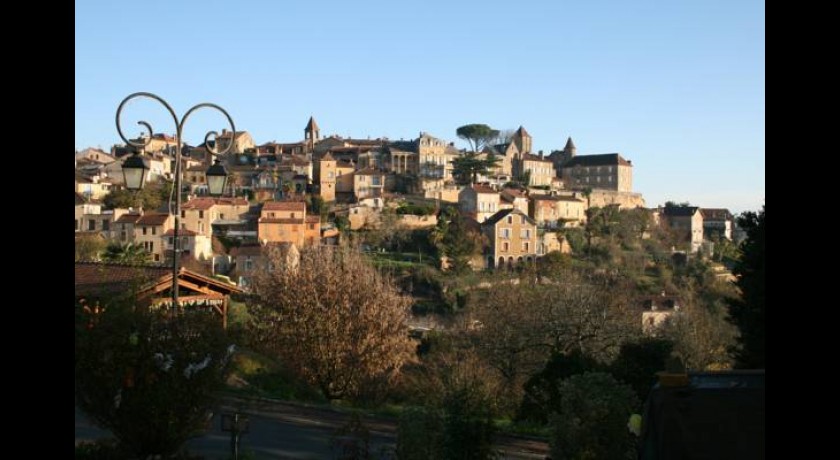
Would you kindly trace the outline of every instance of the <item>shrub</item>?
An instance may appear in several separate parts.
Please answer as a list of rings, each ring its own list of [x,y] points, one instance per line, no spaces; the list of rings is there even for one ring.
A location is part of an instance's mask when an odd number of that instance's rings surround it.
[[[99,426],[110,431],[117,439],[124,458],[174,454],[186,440],[205,428],[211,409],[216,404],[216,391],[222,387],[232,347],[217,315],[205,312],[186,312],[179,314],[136,307],[133,302],[112,303],[95,313],[77,304],[75,348],[75,402]]]
[[[630,387],[622,384],[606,373],[586,373],[571,377],[562,383],[560,390],[560,412],[551,416],[552,429],[551,454],[552,459],[584,460],[595,459],[613,459],[632,458],[634,448],[633,439],[627,427],[628,419],[638,405],[638,400]]]

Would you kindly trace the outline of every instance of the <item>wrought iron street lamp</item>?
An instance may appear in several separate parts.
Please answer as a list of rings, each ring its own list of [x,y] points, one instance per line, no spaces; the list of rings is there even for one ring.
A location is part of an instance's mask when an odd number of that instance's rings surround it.
[[[141,142],[132,141],[123,134],[120,121],[123,109],[130,100],[141,97],[156,100],[164,106],[172,117],[176,127],[175,144],[175,169],[174,174],[175,206],[174,211],[170,201],[170,213],[174,214],[173,255],[172,269],[173,275],[171,292],[173,309],[178,306],[179,288],[178,284],[180,245],[179,237],[181,208],[182,142],[183,125],[192,113],[203,108],[210,108],[218,110],[226,117],[230,127],[231,140],[222,151],[217,150],[215,141],[219,134],[215,131],[208,132],[205,136],[205,147],[212,157],[228,153],[234,145],[236,134],[234,123],[227,111],[218,105],[210,103],[197,104],[188,110],[180,120],[168,102],[153,93],[138,92],[125,97],[118,107],[116,115],[116,125],[119,136],[128,145],[132,145],[137,152],[125,160],[123,167],[126,188],[130,190],[139,190],[143,187],[150,168],[147,159],[141,155],[140,149],[144,149],[152,141],[154,131],[147,121],[137,121],[148,130],[148,137]],[[227,171],[217,158],[206,174],[209,192],[213,196],[221,196],[227,181]],[[211,148],[211,137],[214,144]]]
[[[138,191],[142,189],[145,183],[150,168],[148,160],[139,154],[139,152],[136,152],[124,161],[123,166],[124,182],[127,189],[133,191]]]

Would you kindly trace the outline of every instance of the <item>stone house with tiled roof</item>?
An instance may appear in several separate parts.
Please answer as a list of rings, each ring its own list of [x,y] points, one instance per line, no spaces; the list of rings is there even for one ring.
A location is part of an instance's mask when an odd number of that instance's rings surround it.
[[[688,246],[691,252],[695,252],[699,250],[703,242],[703,236],[704,232],[703,223],[703,218],[699,207],[687,206],[665,206],[660,213],[660,221],[665,223],[668,228],[679,242]]]
[[[576,227],[586,222],[586,201],[574,196],[550,195],[535,195],[531,197],[529,209],[529,215],[536,221],[539,226],[551,229],[562,227]]]
[[[632,192],[632,163],[616,153],[588,155],[575,156],[561,165],[561,175],[569,187],[579,189],[586,188],[611,190],[621,192]]]
[[[256,145],[251,135],[246,131],[236,131],[235,139],[233,139],[233,133],[224,128],[223,131],[216,139],[216,151],[223,151],[233,141],[233,145],[228,154],[241,154],[247,151],[255,150]]]
[[[703,220],[704,239],[711,240],[717,238],[725,238],[732,241],[732,231],[734,218],[728,209],[722,208],[701,208],[700,210]]]
[[[492,188],[485,185],[475,184],[474,185],[465,187],[458,193],[458,203],[459,211],[465,215],[481,223],[485,221],[500,210],[500,196],[499,192]]]
[[[213,256],[212,238],[195,232],[190,230],[183,229],[178,232],[178,248],[181,252],[181,257],[191,258],[197,261],[202,262],[211,260]],[[161,242],[167,260],[171,260],[175,243],[175,235],[174,229],[168,229],[162,236]]]
[[[370,197],[381,197],[386,190],[386,182],[388,175],[386,171],[372,168],[366,168],[355,171],[354,176],[354,194],[357,200],[359,200]]]
[[[161,262],[165,260],[165,251],[162,238],[166,231],[172,229],[174,225],[174,218],[171,214],[153,213],[145,213],[133,222],[134,236],[134,243],[144,248],[150,255],[150,260],[154,262]]]
[[[263,204],[258,221],[258,240],[262,243],[292,243],[299,247],[309,245],[320,244],[320,216],[307,216],[305,203],[301,201],[271,201]]]
[[[552,161],[541,154],[535,155],[528,153],[521,153],[515,157],[512,163],[513,169],[512,173],[514,177],[528,177],[528,183],[525,185],[534,186],[550,186],[554,177],[556,177],[556,172]]]
[[[529,214],[529,196],[527,191],[513,188],[504,188],[500,194],[501,198],[500,209],[505,209],[512,208],[517,209],[525,214]]]
[[[535,221],[517,209],[505,209],[496,213],[481,224],[481,230],[489,243],[484,252],[484,257],[487,268],[509,268],[526,263],[534,263],[537,257],[538,243],[537,225]]]

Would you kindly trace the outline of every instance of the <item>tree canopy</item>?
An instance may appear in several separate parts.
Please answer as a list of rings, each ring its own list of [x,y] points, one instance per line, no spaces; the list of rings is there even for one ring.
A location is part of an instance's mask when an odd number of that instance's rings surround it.
[[[290,260],[275,252],[269,255],[271,269],[256,274],[253,286],[255,297],[249,307],[252,319],[250,333],[254,348],[277,358],[306,381],[318,387],[327,399],[357,398],[368,393],[383,394],[406,362],[413,358],[414,345],[408,335],[407,319],[411,299],[400,293],[390,280],[382,275],[358,252],[348,247],[309,247],[301,250],[299,260]]]
[[[739,344],[741,349],[736,350],[736,366],[740,368],[765,368],[765,205],[759,213],[745,212],[738,219],[739,226],[746,231],[747,237],[741,246],[742,256],[734,271],[738,277],[737,284],[742,294],[741,298],[730,301],[730,312],[731,320],[740,330]]]
[[[103,198],[103,203],[107,209],[120,208],[141,207],[147,210],[153,210],[158,208],[169,199],[171,188],[171,184],[162,182],[148,184],[142,189],[138,191],[132,191],[125,189],[112,191]]]
[[[497,156],[490,154],[484,156],[470,152],[453,160],[453,176],[459,185],[469,185],[477,182],[479,175],[487,175],[497,165],[500,160]]]
[[[146,458],[157,454],[166,458],[180,449],[184,442],[206,427],[219,390],[223,385],[233,348],[218,316],[201,311],[185,312],[175,315],[162,309],[136,308],[134,300],[118,300],[105,303],[104,308],[79,302],[76,306],[75,339],[75,402],[97,425],[110,431],[117,439],[121,458]]]
[[[492,128],[485,124],[468,124],[457,128],[456,133],[458,137],[469,142],[474,153],[479,153],[486,144],[499,135],[499,131]]]

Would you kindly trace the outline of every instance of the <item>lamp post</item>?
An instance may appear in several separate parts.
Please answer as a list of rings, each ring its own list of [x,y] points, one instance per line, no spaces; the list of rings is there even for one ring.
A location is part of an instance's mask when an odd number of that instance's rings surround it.
[[[232,119],[225,109],[213,103],[200,103],[190,108],[180,120],[168,102],[153,93],[143,92],[137,92],[126,97],[119,105],[116,114],[116,125],[119,136],[128,145],[135,147],[135,153],[123,162],[123,170],[126,188],[130,190],[138,191],[143,187],[150,168],[147,159],[142,156],[139,149],[144,149],[151,141],[153,134],[152,126],[147,121],[137,121],[139,125],[145,126],[148,131],[149,135],[143,142],[136,142],[129,139],[123,134],[120,121],[122,112],[126,104],[131,100],[137,98],[148,98],[160,102],[167,110],[172,117],[176,127],[175,165],[174,182],[175,198],[172,271],[173,275],[171,292],[173,309],[178,305],[179,288],[178,284],[179,264],[179,237],[181,209],[181,156],[183,125],[193,112],[203,108],[210,108],[218,110],[226,117],[231,129],[231,140],[223,150],[219,152],[216,145],[210,148],[209,141],[212,137],[215,142],[219,132],[211,131],[205,135],[205,147],[212,156],[218,156],[229,152],[235,141],[235,127]],[[208,188],[211,196],[221,196],[227,181],[227,172],[217,157],[214,163],[207,171]],[[170,200],[170,213],[173,213],[172,205]]]

